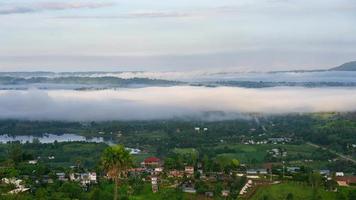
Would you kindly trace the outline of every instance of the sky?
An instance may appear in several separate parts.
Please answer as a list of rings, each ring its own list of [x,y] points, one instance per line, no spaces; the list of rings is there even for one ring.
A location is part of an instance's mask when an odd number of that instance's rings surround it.
[[[196,0],[74,0],[12,0],[10,1],[0,1],[0,71],[31,71],[35,70],[50,71],[118,71],[124,70],[171,71],[231,69],[245,71],[262,71],[300,69],[316,69],[333,67],[349,61],[356,60],[356,1],[352,0]]]

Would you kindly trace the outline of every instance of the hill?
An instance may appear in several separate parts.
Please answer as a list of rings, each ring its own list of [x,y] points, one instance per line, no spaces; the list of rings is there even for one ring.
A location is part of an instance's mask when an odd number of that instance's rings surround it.
[[[354,61],[346,63],[334,68],[333,68],[329,70],[336,71],[356,71],[356,61]]]

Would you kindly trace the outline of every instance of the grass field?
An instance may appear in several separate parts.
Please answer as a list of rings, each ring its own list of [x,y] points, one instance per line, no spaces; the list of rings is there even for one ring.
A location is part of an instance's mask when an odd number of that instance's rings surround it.
[[[193,154],[197,153],[197,150],[194,148],[176,148],[172,151],[178,154]]]
[[[182,199],[200,199],[198,195],[190,194],[179,192],[178,192],[174,189],[161,188],[159,192],[155,193],[152,192],[150,184],[146,184],[142,193],[142,195],[138,195],[130,196],[129,200],[166,200],[171,199],[169,200]]]
[[[304,157],[310,157],[311,155],[315,150],[315,148],[308,145],[278,145],[280,144],[274,145],[269,144],[263,145],[252,145],[238,144],[234,145],[221,145],[215,148],[224,148],[224,146],[235,149],[235,153],[227,153],[221,154],[229,157],[237,159],[244,163],[248,163],[249,161],[254,160],[258,163],[260,163],[264,162],[264,159],[267,154],[267,151],[272,149],[273,148],[282,148],[287,150],[288,155],[293,156],[299,154],[297,155],[301,155]]]
[[[257,190],[255,194],[250,200],[261,200],[265,199],[272,200],[285,200],[289,193],[292,193],[293,199],[298,200],[311,200],[315,199],[330,200],[337,200],[341,198],[341,196],[347,197],[350,190],[353,190],[350,188],[340,188],[338,192],[326,191],[322,189],[314,190],[310,186],[293,183],[284,183],[282,184],[262,187]]]

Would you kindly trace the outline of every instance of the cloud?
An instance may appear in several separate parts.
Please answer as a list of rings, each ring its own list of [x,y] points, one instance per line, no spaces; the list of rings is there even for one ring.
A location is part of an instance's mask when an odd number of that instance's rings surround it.
[[[288,18],[296,16],[311,15],[329,15],[330,13],[349,12],[354,12],[356,8],[356,4],[346,0],[337,0],[319,1],[312,2],[304,0],[263,0],[265,1],[257,0],[242,0],[242,1],[226,4],[219,3],[214,7],[203,6],[201,5],[194,9],[190,8],[181,9],[160,9],[131,11],[115,15],[83,15],[61,16],[55,18],[72,19],[140,19],[145,18],[149,19],[156,18],[184,18],[191,17],[206,18],[227,15],[237,15],[243,18],[255,18],[262,14],[268,16],[268,17],[275,16],[279,17],[281,14]]]
[[[208,117],[208,119],[214,120],[240,117],[247,113],[281,114],[286,113],[302,113],[336,111],[356,111],[356,93],[355,88],[282,88],[252,89],[223,87],[215,88],[179,86],[175,87],[154,87],[135,89],[129,89],[94,91],[41,91],[37,90],[21,91],[0,91],[0,118],[43,120],[91,121],[96,120],[141,120],[164,119],[198,117]]]
[[[147,10],[132,11],[124,13],[117,15],[100,15],[102,16],[94,15],[63,16],[55,17],[61,19],[141,19],[164,18],[179,18],[208,17],[227,14],[232,13],[230,14],[238,13],[242,8],[235,6],[219,6],[217,7],[207,8],[203,9],[189,10]]]
[[[61,19],[129,19],[148,18],[178,18],[193,17],[196,15],[193,13],[185,12],[165,11],[138,11],[134,12],[130,12],[125,14],[119,15],[114,15],[98,16],[92,15],[94,16],[64,16],[56,17],[54,18]]]
[[[43,3],[36,3],[19,5],[17,4],[0,4],[0,15],[20,14],[27,13],[33,13],[37,12],[62,10],[73,9],[80,9],[84,8],[89,9],[94,9],[104,7],[111,6],[114,4],[112,3],[105,3],[83,2],[73,2],[69,3],[69,2],[64,3],[54,2],[45,2]]]
[[[55,18],[60,19],[144,19],[163,18],[187,18],[198,17],[202,17],[206,15],[206,12],[205,14],[201,12],[188,11],[182,12],[184,11],[172,11],[168,10],[164,11],[155,10],[153,11],[135,11],[126,13],[119,15],[107,15],[99,16],[95,15],[87,16],[79,15],[81,16],[60,16]]]

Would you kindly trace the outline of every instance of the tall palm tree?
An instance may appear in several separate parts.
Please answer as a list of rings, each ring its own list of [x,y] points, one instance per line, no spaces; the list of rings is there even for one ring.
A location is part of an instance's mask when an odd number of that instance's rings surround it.
[[[108,177],[113,180],[114,180],[115,184],[114,193],[114,200],[117,200],[118,196],[118,192],[117,190],[119,183],[119,179],[123,177],[126,177],[128,169],[132,166],[133,161],[129,151],[125,150],[124,146],[120,145],[114,145],[116,146],[112,146],[105,149],[102,155],[101,160],[102,165],[106,172]]]

